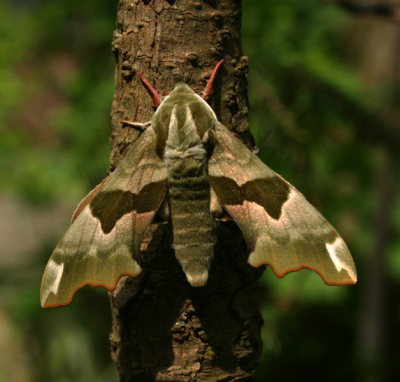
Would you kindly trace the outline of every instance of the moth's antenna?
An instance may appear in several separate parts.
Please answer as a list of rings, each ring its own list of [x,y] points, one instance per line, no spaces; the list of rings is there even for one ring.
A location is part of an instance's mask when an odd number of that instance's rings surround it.
[[[222,60],[218,62],[218,63],[214,69],[212,74],[206,86],[206,88],[202,96],[203,99],[205,100],[209,98],[213,94],[214,88],[213,90],[213,85],[217,72],[219,68],[225,61],[223,58]]]
[[[141,72],[138,73],[138,74],[144,84],[153,96],[153,101],[154,105],[158,108],[162,102],[161,96],[157,93],[150,83],[146,80]]]

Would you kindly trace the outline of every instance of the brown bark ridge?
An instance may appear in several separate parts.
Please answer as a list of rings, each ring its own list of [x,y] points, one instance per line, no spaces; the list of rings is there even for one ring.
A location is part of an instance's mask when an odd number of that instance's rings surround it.
[[[253,381],[262,346],[260,335],[262,321],[256,297],[256,283],[264,269],[251,267],[247,262],[246,244],[238,227],[233,222],[221,223],[218,229],[218,240],[208,282],[205,287],[194,288],[189,285],[172,249],[168,225],[151,226],[142,245],[141,260],[142,272],[138,277],[122,279],[114,292],[110,294],[113,320],[112,332],[110,336],[113,360],[117,365],[120,381]],[[119,122],[121,119],[138,122],[148,122],[154,112],[152,100],[136,73],[141,72],[162,96],[167,95],[177,82],[186,82],[198,95],[202,93],[216,63],[223,57],[226,61],[219,71],[211,104],[221,122],[239,135],[248,146],[253,147],[247,119],[248,107],[246,88],[247,58],[242,56],[240,29],[241,25],[241,2],[237,0],[119,0],[117,24],[112,47],[117,61],[115,75],[115,93],[112,110],[113,131],[110,140],[112,149],[111,170],[115,169],[125,155],[131,143],[136,140],[140,132]]]

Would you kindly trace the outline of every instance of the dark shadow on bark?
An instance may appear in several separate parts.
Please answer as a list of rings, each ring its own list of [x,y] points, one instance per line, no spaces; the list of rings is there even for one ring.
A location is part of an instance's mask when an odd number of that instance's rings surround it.
[[[237,369],[243,370],[243,381],[253,379],[255,367],[261,354],[262,345],[259,335],[262,319],[258,309],[255,279],[261,275],[264,267],[254,268],[247,263],[245,241],[239,229],[233,221],[220,224],[218,237],[226,237],[227,233],[234,231],[229,237],[230,243],[220,239],[216,246],[216,255],[213,261],[208,282],[205,287],[194,288],[189,285],[172,249],[164,252],[153,252],[153,249],[170,245],[170,238],[165,225],[158,227],[150,243],[142,261],[142,267],[150,270],[137,278],[126,280],[130,284],[127,289],[132,290],[132,283],[136,283],[137,293],[117,313],[119,321],[119,341],[112,347],[118,350],[118,354],[126,354],[130,357],[119,357],[117,363],[120,374],[121,381],[139,381],[180,380],[176,376],[168,375],[168,371],[176,371],[176,349],[180,347],[182,352],[188,352],[183,358],[188,362],[189,366],[182,365],[183,373],[199,375],[198,380],[204,380],[201,375],[205,368],[209,370],[210,375],[218,370],[217,374],[228,376],[237,374]],[[114,295],[116,299],[124,290],[120,288]],[[234,252],[225,249],[233,247],[238,250]],[[120,301],[113,305],[123,305]]]

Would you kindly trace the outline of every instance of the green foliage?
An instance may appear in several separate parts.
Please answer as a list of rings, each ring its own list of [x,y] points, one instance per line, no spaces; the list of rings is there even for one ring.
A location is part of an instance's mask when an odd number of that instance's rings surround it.
[[[357,344],[362,318],[360,311],[369,280],[364,268],[376,247],[376,217],[378,213],[378,174],[384,162],[382,147],[396,148],[398,143],[385,117],[399,96],[391,83],[369,84],[361,76],[357,60],[350,56],[345,31],[352,19],[331,3],[314,0],[249,0],[243,2],[243,52],[250,57],[249,94],[251,108],[250,124],[263,160],[298,188],[335,226],[349,245],[358,269],[360,280],[356,287],[326,287],[317,275],[305,270],[279,279],[268,268],[260,284],[262,310],[265,321],[263,329],[264,352],[259,372],[259,381],[317,380],[324,381],[364,379],[367,370],[389,380],[396,380],[400,373],[396,360],[399,350],[398,341],[388,340],[381,355],[385,362],[373,361],[374,370],[365,367]],[[11,194],[43,207],[55,202],[73,204],[104,177],[108,168],[110,121],[109,115],[114,89],[114,63],[110,48],[115,21],[117,2],[90,0],[3,0],[0,5],[0,177],[0,195]],[[41,311],[39,304],[39,281],[46,261],[61,232],[28,262],[12,269],[0,267],[0,323],[7,335],[0,335],[0,354],[4,348],[14,355],[29,354],[22,360],[9,362],[7,356],[0,355],[0,381],[116,381],[116,371],[109,358],[108,334],[110,327],[108,307],[104,291],[87,287],[75,297],[74,303],[67,309]],[[388,333],[399,334],[400,311],[395,296],[399,293],[400,273],[400,203],[395,200],[390,216],[390,227],[385,267],[389,292],[385,308],[394,317],[386,322]],[[396,178],[392,187],[399,187]]]
[[[63,0],[55,1],[15,1],[7,0],[0,3],[0,53],[0,195],[12,195],[44,208],[49,205],[53,208],[59,204],[73,205],[91,188],[100,182],[107,174],[109,154],[110,113],[114,87],[114,61],[110,45],[115,24],[116,2],[80,1]],[[105,291],[87,290],[72,309],[56,311],[41,310],[38,297],[41,275],[48,257],[62,232],[60,232],[35,256],[26,256],[35,260],[8,268],[0,268],[0,320],[5,333],[0,339],[0,381],[52,381],[87,381],[108,382],[117,380],[115,367],[109,357],[110,314]],[[11,363],[4,356],[10,352]]]
[[[113,92],[113,59],[110,53],[110,43],[115,22],[115,3],[99,4],[95,1],[76,2],[66,1],[45,1],[21,9],[7,0],[0,8],[2,36],[0,47],[1,54],[0,63],[0,96],[2,101],[0,105],[0,126],[2,138],[0,142],[1,175],[8,177],[1,183],[1,191],[16,192],[30,200],[40,202],[64,198],[74,199],[105,177],[108,160],[109,113]]]

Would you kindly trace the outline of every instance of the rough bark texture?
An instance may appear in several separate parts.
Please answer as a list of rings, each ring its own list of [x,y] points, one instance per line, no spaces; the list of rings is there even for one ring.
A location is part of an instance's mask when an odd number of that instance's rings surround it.
[[[219,225],[215,256],[207,285],[201,288],[191,288],[171,248],[169,226],[152,226],[142,245],[141,263],[143,271],[138,277],[123,279],[111,297],[113,324],[111,336],[112,356],[117,366],[121,381],[253,381],[261,352],[260,330],[262,322],[256,297],[256,283],[263,270],[248,266],[246,244],[239,229],[232,221]],[[248,106],[246,88],[247,58],[242,56],[240,37],[241,15],[241,2],[237,0],[211,0],[207,1],[171,0],[119,0],[117,25],[112,46],[117,62],[115,76],[116,88],[112,110],[113,132],[110,139],[112,149],[111,171],[120,163],[132,142],[138,138],[139,131],[121,124],[120,119],[141,122],[148,122],[154,112],[151,98],[136,73],[140,71],[162,96],[167,95],[177,82],[185,82],[200,95],[216,63],[223,58],[227,61],[219,71],[211,103],[220,121],[240,136],[248,146],[252,148],[252,139],[248,129]]]

